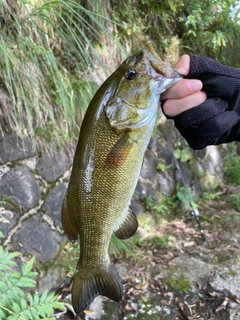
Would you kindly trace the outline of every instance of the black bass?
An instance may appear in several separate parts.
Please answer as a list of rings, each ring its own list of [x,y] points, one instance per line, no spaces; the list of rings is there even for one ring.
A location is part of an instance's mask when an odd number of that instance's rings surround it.
[[[130,206],[130,202],[136,186],[140,172],[144,154],[150,139],[154,126],[161,93],[181,79],[180,74],[159,58],[151,45],[147,44],[141,51],[126,59],[122,64],[102,85],[93,98],[87,110],[81,127],[79,139],[75,155],[71,177],[65,198],[63,202],[61,216],[63,228],[69,240],[75,242],[79,235],[80,241],[80,255],[73,281],[72,294],[72,303],[77,314],[84,310],[93,300],[97,295],[103,295],[113,300],[118,301],[122,298],[123,290],[122,282],[115,268],[110,262],[108,251],[109,244],[113,231],[119,239],[129,238],[136,232],[138,225],[137,220]]]

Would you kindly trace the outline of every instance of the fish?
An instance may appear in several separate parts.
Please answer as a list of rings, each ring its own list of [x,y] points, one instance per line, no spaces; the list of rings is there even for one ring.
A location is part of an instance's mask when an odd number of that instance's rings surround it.
[[[113,233],[120,239],[127,239],[135,233],[138,227],[138,221],[130,205],[132,196],[137,184],[145,152],[151,137],[155,122],[161,93],[180,80],[182,76],[167,63],[161,60],[149,42],[143,49],[126,59],[118,68],[100,87],[89,104],[81,126],[68,187],[63,202],[61,212],[61,220],[63,229],[68,239],[73,242],[80,238],[80,255],[73,279],[72,290],[72,304],[76,314],[82,313],[99,294],[117,302],[121,300],[123,293],[122,281],[115,267],[110,261],[108,250],[111,237]]]

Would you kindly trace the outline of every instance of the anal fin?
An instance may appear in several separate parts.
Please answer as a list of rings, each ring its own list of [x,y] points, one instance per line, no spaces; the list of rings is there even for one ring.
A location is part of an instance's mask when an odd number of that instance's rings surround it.
[[[70,215],[69,209],[67,203],[67,193],[63,201],[61,212],[61,220],[63,229],[67,237],[71,242],[75,242],[77,240],[78,236],[78,232],[72,217]]]
[[[127,214],[125,218],[117,230],[114,232],[118,239],[127,239],[134,235],[137,230],[138,226],[138,222],[136,216],[133,211],[131,207],[130,205]]]

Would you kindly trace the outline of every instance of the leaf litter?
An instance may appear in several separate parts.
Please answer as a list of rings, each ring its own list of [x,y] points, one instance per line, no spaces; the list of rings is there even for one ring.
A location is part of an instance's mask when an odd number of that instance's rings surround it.
[[[227,196],[223,196],[217,201],[213,200],[206,205],[202,204],[199,210],[202,214],[200,218],[207,241],[203,243],[201,235],[194,219],[186,213],[181,216],[167,216],[167,223],[155,222],[153,218],[148,226],[141,225],[139,230],[147,229],[142,240],[138,235],[137,246],[132,252],[122,252],[114,253],[112,257],[118,271],[123,280],[124,288],[124,295],[122,301],[118,304],[103,297],[101,302],[103,311],[101,316],[97,317],[91,309],[86,311],[87,319],[114,319],[119,320],[124,319],[155,320],[195,320],[199,319],[210,320],[217,320],[230,319],[230,310],[232,305],[240,305],[240,297],[227,290],[220,290],[212,286],[211,282],[217,271],[236,266],[239,262],[240,235],[238,231],[240,224],[240,214],[231,208],[231,202]],[[60,320],[80,319],[68,311]],[[70,286],[59,291],[63,299],[70,294]]]

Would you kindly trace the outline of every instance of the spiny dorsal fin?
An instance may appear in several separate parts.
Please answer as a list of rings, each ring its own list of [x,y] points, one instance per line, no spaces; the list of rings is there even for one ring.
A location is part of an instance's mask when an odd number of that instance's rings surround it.
[[[137,230],[138,226],[138,222],[136,216],[133,211],[131,207],[131,205],[128,210],[127,214],[125,218],[117,230],[114,232],[116,236],[120,239],[125,239],[129,238],[134,235]]]

